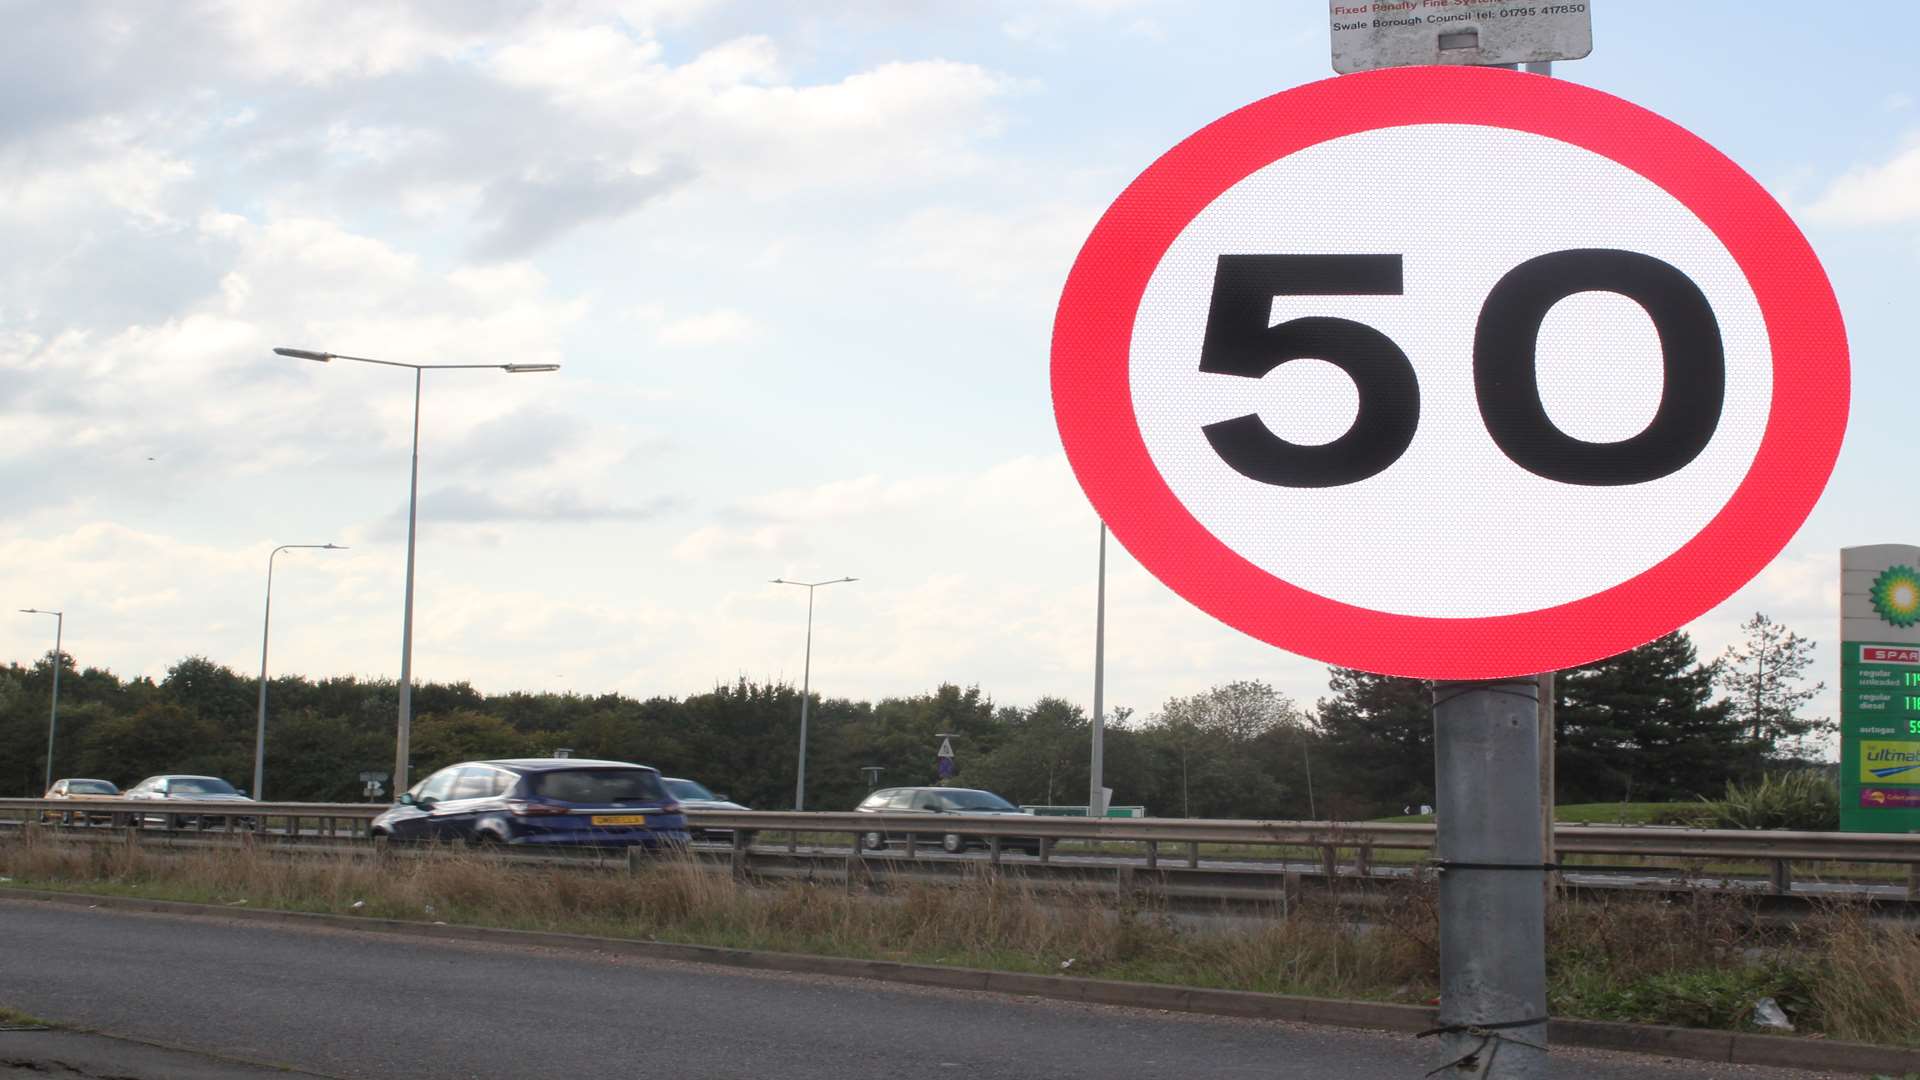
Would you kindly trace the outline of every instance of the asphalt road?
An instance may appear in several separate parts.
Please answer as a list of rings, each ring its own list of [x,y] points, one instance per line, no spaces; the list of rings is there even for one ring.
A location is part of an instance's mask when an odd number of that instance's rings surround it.
[[[220,919],[144,915],[0,898],[0,1002],[46,1020],[330,1076],[436,1078],[576,1076],[838,1080],[952,1075],[970,1080],[1122,1080],[1139,1077],[1353,1080],[1419,1076],[1432,1066],[1430,1045],[1406,1037],[1272,1022],[1210,1018],[908,987],[858,980],[764,973],[533,948],[428,941],[342,930],[299,930]],[[1729,1077],[1808,1080],[1814,1073],[1668,1061],[1582,1051],[1558,1051],[1558,1076],[1599,1080],[1672,1080]]]

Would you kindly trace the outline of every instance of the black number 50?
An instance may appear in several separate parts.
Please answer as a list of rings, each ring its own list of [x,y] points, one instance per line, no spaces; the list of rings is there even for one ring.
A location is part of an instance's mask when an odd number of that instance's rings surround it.
[[[1671,264],[1643,254],[1613,249],[1574,249],[1543,255],[1519,264],[1496,283],[1480,309],[1474,335],[1473,372],[1478,410],[1495,445],[1517,465],[1549,480],[1588,486],[1629,485],[1658,479],[1685,467],[1707,446],[1718,424],[1726,386],[1722,337],[1708,301],[1693,281]],[[1268,326],[1274,296],[1403,294],[1402,255],[1220,255],[1198,364],[1200,371],[1259,379],[1290,359],[1315,358],[1338,366],[1355,382],[1359,406],[1351,427],[1333,442],[1315,446],[1292,443],[1276,435],[1253,413],[1205,426],[1202,431],[1224,462],[1252,480],[1287,487],[1332,487],[1361,481],[1389,467],[1408,449],[1419,423],[1420,394],[1413,366],[1396,342],[1369,325],[1341,318],[1306,317]],[[1554,426],[1540,398],[1536,362],[1537,337],[1546,315],[1561,299],[1591,291],[1616,293],[1636,302],[1650,318],[1660,343],[1664,382],[1659,406],[1647,427],[1627,439],[1602,443],[1576,439]]]

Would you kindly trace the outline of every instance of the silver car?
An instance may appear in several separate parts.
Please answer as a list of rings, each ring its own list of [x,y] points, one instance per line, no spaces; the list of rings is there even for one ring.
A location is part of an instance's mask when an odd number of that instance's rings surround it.
[[[209,776],[174,774],[165,774],[147,778],[123,793],[123,798],[160,801],[227,802],[251,804],[255,801],[223,779]],[[156,808],[135,813],[132,822],[135,826],[155,825],[168,829],[221,827],[226,824],[226,816],[200,813],[175,814]],[[235,816],[235,825],[249,830],[257,826],[257,819],[251,816]]]
[[[668,792],[688,811],[713,810],[743,811],[750,809],[743,805],[729,800],[725,795],[717,795],[698,782],[682,778],[663,777],[661,782]],[[732,842],[735,830],[723,828],[710,829],[691,828],[692,839]],[[744,832],[745,843],[751,844],[755,833]]]
[[[994,793],[978,789],[939,787],[905,787],[876,790],[856,808],[856,812],[895,815],[929,815],[926,830],[914,829],[917,844],[922,836],[934,838],[945,851],[958,855],[971,847],[988,845],[986,839],[941,830],[938,815],[968,815],[1023,816],[1026,812]],[[861,845],[870,850],[882,850],[893,840],[904,840],[906,833],[875,830],[862,833]],[[1038,855],[1043,841],[1037,837],[1006,836],[1001,839],[1002,849],[1015,849]]]

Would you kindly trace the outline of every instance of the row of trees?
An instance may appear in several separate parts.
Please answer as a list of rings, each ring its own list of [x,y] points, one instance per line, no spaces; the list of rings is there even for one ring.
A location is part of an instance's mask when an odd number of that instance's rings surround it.
[[[1117,803],[1143,805],[1159,816],[1364,818],[1432,800],[1431,720],[1424,683],[1335,668],[1328,696],[1309,711],[1262,681],[1236,682],[1170,701],[1145,718],[1117,709],[1106,728],[1105,777]],[[1706,795],[1800,753],[1802,741],[1827,729],[1799,712],[1815,691],[1799,685],[1810,656],[1806,640],[1757,615],[1743,644],[1715,663],[1702,665],[1684,633],[1559,676],[1557,767],[1560,801],[1664,800]],[[420,685],[414,690],[413,776],[465,759],[549,754],[564,746],[580,756],[638,761],[693,778],[757,807],[791,806],[799,706],[795,687],[744,680],[685,698],[481,693],[465,683]],[[933,783],[940,736],[954,737],[962,784],[989,788],[1023,804],[1083,804],[1088,794],[1090,721],[1080,706],[1046,697],[1026,707],[997,706],[978,689],[944,684],[929,693],[870,702],[816,698],[811,708],[807,805],[820,809],[850,808],[867,792],[862,767],[879,766],[883,785]],[[125,785],[157,772],[205,772],[245,783],[252,770],[258,681],[196,656],[174,665],[163,680],[121,678],[62,658],[61,717],[55,756],[57,774],[104,777]],[[362,798],[360,772],[390,769],[397,696],[393,682],[288,677],[273,679],[265,795],[278,800],[353,801]],[[50,665],[0,668],[0,791],[37,795],[43,778]]]

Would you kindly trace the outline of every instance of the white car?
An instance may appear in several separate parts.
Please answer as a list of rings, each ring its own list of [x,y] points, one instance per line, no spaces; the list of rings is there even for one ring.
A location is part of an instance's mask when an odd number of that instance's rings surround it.
[[[147,778],[123,793],[124,798],[141,800],[251,803],[255,801],[223,779],[210,776],[166,774]],[[167,829],[220,827],[226,824],[226,816],[200,813],[173,814],[158,809],[135,813],[133,825],[156,825]],[[237,827],[253,829],[258,820],[251,816],[235,816]]]

